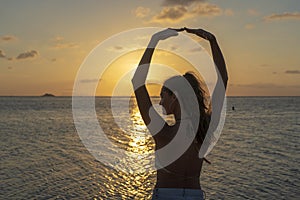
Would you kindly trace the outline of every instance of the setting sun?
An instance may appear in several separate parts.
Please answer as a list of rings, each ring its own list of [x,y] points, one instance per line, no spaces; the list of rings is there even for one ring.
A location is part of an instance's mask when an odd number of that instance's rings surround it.
[[[96,96],[112,96],[112,94],[119,96],[130,96],[133,92],[132,88],[131,79],[135,70],[144,51],[142,48],[138,50],[129,52],[119,57],[112,62],[106,69],[103,73],[100,79],[97,89]],[[163,81],[172,76],[181,74],[181,75],[188,71],[196,71],[194,66],[193,66],[184,58],[171,52],[164,50],[156,50],[153,59],[153,63],[149,73],[149,81],[148,85],[151,96],[159,96],[160,89]],[[199,73],[198,75],[200,78],[201,76]]]

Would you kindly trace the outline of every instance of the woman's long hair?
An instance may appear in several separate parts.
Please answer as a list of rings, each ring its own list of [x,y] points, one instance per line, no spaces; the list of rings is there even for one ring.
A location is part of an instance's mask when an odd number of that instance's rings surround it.
[[[199,119],[198,122],[193,123],[193,126],[198,128],[196,134],[196,138],[198,143],[202,144],[206,135],[209,126],[210,120],[211,111],[210,106],[210,100],[209,96],[206,91],[208,91],[206,85],[201,82],[194,73],[190,72],[186,72],[183,76],[174,76],[170,78],[165,81],[163,89],[167,91],[170,95],[175,94],[179,100],[180,104],[183,104],[183,108],[187,113],[191,119]],[[195,109],[194,105],[199,105],[199,110]],[[187,90],[191,87],[194,93],[191,93],[191,90]],[[187,87],[183,85],[189,84]]]

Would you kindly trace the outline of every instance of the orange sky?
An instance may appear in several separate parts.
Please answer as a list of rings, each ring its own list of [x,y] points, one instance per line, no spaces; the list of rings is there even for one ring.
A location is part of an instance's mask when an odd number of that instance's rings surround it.
[[[272,0],[239,2],[233,0],[223,1],[195,1],[187,0],[183,5],[181,1],[153,1],[125,0],[121,2],[111,1],[65,1],[60,3],[52,1],[7,1],[1,2],[0,35],[0,96],[40,95],[47,92],[60,96],[72,96],[73,85],[81,65],[95,47],[104,41],[119,33],[137,28],[150,27],[198,27],[207,29],[215,34],[223,51],[229,74],[228,96],[300,96],[300,40],[299,36],[300,28],[300,2],[296,0],[276,1]],[[99,92],[100,88],[109,88],[105,79],[112,81],[123,74],[121,69],[113,65],[133,68],[138,61],[143,50],[124,59],[111,60],[114,62],[105,76],[101,78],[103,85],[98,87],[97,94],[110,94],[104,89]],[[112,50],[124,52],[132,48],[129,42],[128,46],[120,46],[116,44]],[[199,40],[200,44],[210,52],[207,42]],[[146,43],[141,43],[140,48],[146,47]],[[163,64],[163,59],[156,61]],[[185,65],[178,61],[177,65]],[[171,48],[177,49],[178,45]],[[177,68],[169,63],[172,67]]]

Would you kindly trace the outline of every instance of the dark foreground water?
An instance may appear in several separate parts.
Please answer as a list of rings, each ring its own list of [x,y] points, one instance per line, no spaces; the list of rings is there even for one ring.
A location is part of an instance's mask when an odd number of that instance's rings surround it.
[[[138,174],[134,173],[125,173],[106,166],[92,156],[82,143],[76,131],[73,121],[71,99],[70,97],[45,98],[37,97],[0,97],[0,130],[1,144],[0,199],[149,199],[155,183],[155,172],[147,171]],[[207,158],[211,161],[212,165],[204,164],[201,180],[202,187],[206,194],[207,199],[298,199],[300,195],[300,149],[299,145],[300,123],[300,97],[230,97],[228,101],[227,117],[222,135],[216,146]],[[97,115],[105,127],[105,132],[111,139],[121,143],[125,148],[145,148],[153,152],[153,142],[139,143],[133,138],[122,136],[115,126],[110,128],[109,99],[103,98],[96,98]],[[235,111],[231,110],[231,106],[235,106]]]

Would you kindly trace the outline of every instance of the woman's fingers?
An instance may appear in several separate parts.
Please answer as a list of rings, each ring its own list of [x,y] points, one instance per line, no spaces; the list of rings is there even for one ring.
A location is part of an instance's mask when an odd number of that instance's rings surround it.
[[[188,33],[192,33],[198,35],[198,36],[203,38],[207,40],[211,40],[214,39],[214,35],[209,32],[206,31],[202,29],[191,29],[184,27],[184,28]]]
[[[182,28],[170,28],[168,29],[174,30],[178,32],[184,31],[186,29]]]
[[[185,30],[189,33],[196,34],[198,36],[210,41],[214,39],[215,37],[214,35],[209,32],[206,31],[202,29],[192,29],[185,27],[183,28],[169,28],[162,31],[158,32],[153,35],[153,38],[157,40],[164,40],[168,38],[173,36],[177,36],[179,34],[177,33]]]
[[[185,27],[184,26],[184,31],[185,29],[188,33],[192,33],[197,34],[194,32],[198,29],[192,29]]]

